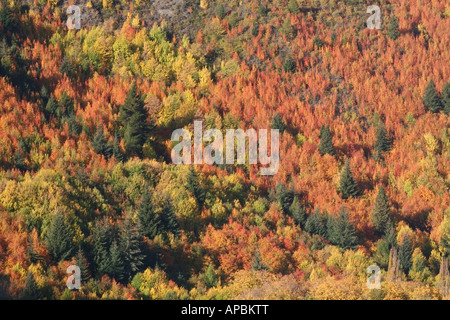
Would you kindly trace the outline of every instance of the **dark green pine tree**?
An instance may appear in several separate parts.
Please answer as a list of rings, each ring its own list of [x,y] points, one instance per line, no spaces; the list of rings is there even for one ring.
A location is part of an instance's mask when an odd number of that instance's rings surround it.
[[[123,252],[119,245],[118,245],[116,240],[113,240],[109,251],[106,258],[102,261],[102,269],[104,273],[113,278],[117,281],[121,282],[126,277],[124,264],[122,252]],[[125,279],[126,281],[129,279]]]
[[[74,104],[73,100],[69,97],[65,91],[64,91],[58,103],[59,107],[57,110],[56,115],[59,119],[65,116],[69,116],[74,113]]]
[[[127,281],[131,280],[137,272],[139,272],[143,265],[143,261],[146,256],[142,253],[141,246],[141,240],[142,238],[139,224],[132,221],[131,217],[128,216],[125,220],[121,228],[120,233],[120,249],[122,253],[124,269],[124,274],[126,282]]]
[[[95,134],[92,141],[92,146],[95,152],[104,156],[107,158],[111,157],[111,156],[113,152],[111,147],[108,143],[107,139],[104,133],[103,125],[99,125]]]
[[[96,269],[100,275],[107,273],[109,267],[110,259],[110,249],[115,236],[113,228],[106,218],[101,221],[96,221],[93,232],[92,236],[93,250],[93,259],[96,265]]]
[[[383,153],[389,151],[391,147],[391,144],[389,139],[385,128],[383,123],[381,122],[380,122],[377,129],[376,137],[376,141],[374,147],[376,153],[375,154],[375,158],[379,159],[381,158]]]
[[[319,146],[319,152],[323,155],[327,154],[334,155],[335,155],[335,152],[332,140],[332,135],[329,126],[322,126],[321,129],[320,134],[320,138],[321,140]]]
[[[442,108],[442,104],[435,87],[434,81],[431,79],[424,92],[423,101],[424,106],[433,113],[438,113]]]
[[[220,19],[224,19],[226,17],[226,13],[225,8],[223,4],[219,4],[221,5],[219,6],[217,11],[217,15]]]
[[[174,208],[169,197],[167,196],[163,199],[161,217],[163,230],[167,233],[171,233],[175,235],[175,236],[179,236],[180,234],[180,228],[179,224],[178,219],[175,213]]]
[[[124,154],[123,154],[119,145],[119,139],[117,133],[115,133],[112,148],[112,154],[116,160],[117,160],[121,162],[124,160]]]
[[[144,102],[145,96],[137,92],[136,84],[134,83],[127,96],[124,104],[120,108],[120,113],[119,120],[121,121],[123,128],[123,134],[126,151],[129,156],[142,156],[142,149],[143,145],[147,140],[147,136],[150,131],[150,127],[147,122],[147,113],[144,107],[145,103]]]
[[[344,249],[354,249],[358,243],[358,238],[357,238],[355,229],[349,218],[349,216],[346,208],[342,207],[340,210],[337,218],[330,216],[327,223],[328,239],[331,243],[340,247]]]
[[[283,63],[283,70],[286,72],[295,72],[297,67],[295,61],[289,54],[285,59]]]
[[[49,98],[49,94],[47,88],[44,86],[42,86],[40,93],[41,101],[42,105],[44,108],[44,110],[46,105],[47,105]]]
[[[389,25],[387,29],[387,33],[390,38],[394,40],[395,40],[400,36],[398,20],[394,15],[390,20],[389,23]]]
[[[359,193],[358,192],[357,185],[353,177],[353,175],[350,169],[350,165],[349,160],[348,158],[345,163],[344,168],[342,172],[340,182],[340,186],[339,190],[343,199],[347,199],[351,197],[357,197]]]
[[[76,265],[80,268],[81,278],[80,280],[83,282],[87,282],[91,277],[91,273],[89,267],[89,263],[86,258],[82,249],[80,247],[76,255]]]
[[[81,133],[82,127],[78,122],[75,113],[73,113],[67,117],[66,120],[69,126],[69,132],[74,135],[78,135]]]
[[[389,249],[396,247],[397,247],[397,237],[391,220],[389,220],[385,229],[385,234],[384,238],[386,241],[389,247]]]
[[[148,237],[148,238],[152,239],[160,233],[161,227],[161,220],[159,215],[155,211],[152,201],[152,195],[147,185],[144,190],[141,202],[138,211],[138,218],[140,222],[143,235]]]
[[[45,113],[48,120],[50,117],[51,116],[56,116],[58,112],[59,106],[56,100],[53,95],[51,95],[45,107]]]
[[[272,121],[271,128],[274,129],[278,129],[282,134],[286,129],[286,125],[281,117],[278,113],[276,113]]]
[[[41,258],[35,250],[35,245],[32,237],[31,236],[29,237],[27,253],[31,263],[35,263],[39,261]]]
[[[251,270],[256,271],[267,270],[267,266],[262,262],[261,255],[259,250],[256,250],[255,252]]]
[[[309,215],[306,221],[305,226],[305,231],[306,231],[311,234],[316,234],[325,237],[327,236],[326,221],[326,217],[319,212],[321,211],[317,208],[314,212]]]
[[[289,209],[291,215],[296,223],[302,228],[303,228],[307,217],[306,213],[306,209],[305,207],[301,205],[300,201],[297,196],[294,196],[294,201],[293,199],[292,204]]]
[[[441,94],[442,104],[444,109],[444,113],[449,115],[450,111],[450,82],[446,82],[444,86]]]
[[[41,291],[34,278],[34,277],[33,273],[29,271],[27,275],[25,286],[24,290],[22,294],[22,298],[25,300],[37,300],[42,299],[42,295]]]
[[[402,243],[399,248],[398,254],[400,261],[400,265],[405,274],[408,274],[410,269],[412,265],[412,261],[413,247],[411,241],[409,237],[405,237]]]
[[[291,205],[292,205],[294,195],[292,191],[288,190],[282,183],[278,183],[275,188],[275,193],[277,200],[285,214],[289,214],[289,210]]]
[[[52,257],[56,261],[61,261],[69,259],[73,255],[74,251],[74,245],[73,241],[74,233],[71,225],[67,221],[63,213],[58,211],[54,217],[47,233],[47,247]]]
[[[296,0],[289,0],[288,7],[289,12],[292,14],[297,14],[299,12],[299,8],[300,9]]]
[[[206,198],[206,194],[205,191],[201,185],[200,186],[199,178],[194,168],[191,166],[187,175],[187,178],[186,189],[192,193],[192,194],[196,199],[198,203],[200,208],[202,208],[204,204]]]
[[[212,264],[210,264],[204,274],[202,278],[202,280],[206,287],[206,288],[210,289],[208,288],[216,287],[218,283],[218,277],[216,273]]]
[[[377,231],[381,234],[385,234],[387,230],[388,223],[390,222],[390,208],[388,200],[383,186],[380,186],[379,191],[376,198],[375,203],[374,209],[372,213],[372,221]]]

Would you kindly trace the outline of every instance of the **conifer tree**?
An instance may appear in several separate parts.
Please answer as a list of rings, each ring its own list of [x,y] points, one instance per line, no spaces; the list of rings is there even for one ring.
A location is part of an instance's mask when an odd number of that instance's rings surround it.
[[[399,28],[398,19],[394,16],[390,19],[389,24],[389,25],[387,29],[387,33],[390,38],[394,40],[396,40],[399,36],[400,35]]]
[[[305,225],[305,229],[308,233],[320,235],[320,236],[325,237],[327,236],[326,221],[326,217],[321,214],[319,209],[317,208],[314,212],[309,215],[306,221]]]
[[[72,256],[74,250],[73,243],[73,238],[74,234],[72,228],[66,220],[64,214],[58,211],[54,217],[48,231],[47,236],[47,248],[55,261],[59,261],[66,260]]]
[[[226,16],[226,14],[225,9],[223,4],[220,4],[219,8],[218,9],[217,14],[220,19],[224,19]]]
[[[97,221],[95,224],[92,237],[93,245],[93,256],[95,264],[96,264],[98,273],[101,274],[107,273],[109,261],[110,251],[111,246],[115,236],[113,227],[110,224],[105,218],[101,221]]]
[[[356,197],[358,196],[358,192],[357,185],[353,177],[353,175],[350,169],[350,165],[349,160],[348,158],[345,163],[344,168],[342,172],[340,182],[340,186],[339,190],[343,199],[347,199],[351,197]]]
[[[275,192],[277,200],[281,207],[284,213],[287,214],[289,213],[289,210],[292,203],[293,199],[294,196],[292,191],[287,190],[287,188],[282,183],[278,183],[275,188]]]
[[[294,200],[293,200],[289,210],[295,222],[302,228],[303,228],[306,220],[306,208],[300,204],[300,202],[297,196],[294,196]]]
[[[441,96],[443,108],[444,108],[444,112],[445,114],[449,114],[450,112],[450,82],[446,82],[442,90]]]
[[[389,219],[385,229],[385,234],[384,238],[386,241],[390,249],[394,247],[397,247],[397,237],[391,220]]]
[[[375,206],[372,215],[372,221],[377,231],[381,234],[386,233],[387,229],[387,226],[390,221],[390,209],[388,200],[386,196],[385,190],[383,186],[380,186],[375,202]]]
[[[258,250],[256,250],[254,256],[254,258],[252,264],[252,269],[250,270],[256,271],[267,270],[267,268],[263,263],[261,257],[260,251]]]
[[[119,140],[117,134],[118,133],[115,133],[112,148],[112,155],[113,155],[115,159],[121,162],[124,160],[124,156],[120,148],[119,144]]]
[[[172,233],[176,236],[180,236],[180,228],[179,224],[178,219],[174,211],[174,209],[169,197],[165,197],[163,200],[161,219],[163,228],[166,233]]]
[[[42,294],[40,289],[35,280],[33,273],[29,271],[26,279],[25,286],[24,290],[22,294],[24,300],[37,300],[42,298]]]
[[[140,230],[140,226],[132,221],[129,215],[125,220],[121,228],[120,233],[120,250],[122,254],[125,280],[129,280],[140,270],[143,265],[143,260],[145,257],[141,250],[140,244],[141,238]]]
[[[202,278],[203,281],[207,289],[208,288],[216,287],[218,283],[218,278],[216,273],[214,269],[212,264],[210,264],[204,274]]]
[[[390,141],[387,135],[387,133],[383,123],[381,122],[380,122],[377,129],[376,137],[376,141],[374,147],[376,153],[375,157],[378,159],[381,158],[383,153],[389,151],[391,147]]]
[[[196,199],[198,203],[200,208],[203,207],[205,201],[206,195],[205,191],[201,185],[200,186],[199,178],[194,168],[191,166],[189,169],[189,171],[187,176],[187,180],[186,189],[192,193],[192,194]]]
[[[289,12],[293,14],[297,14],[299,12],[299,8],[298,4],[296,0],[289,0],[288,7]]]
[[[89,269],[89,264],[85,256],[83,251],[80,247],[76,255],[76,264],[80,269],[81,277],[81,281],[83,282],[87,282],[91,277],[91,273]]]
[[[289,54],[285,59],[283,63],[283,68],[285,72],[295,72],[297,67],[295,61]]]
[[[94,150],[97,154],[100,154],[105,156],[105,158],[109,158],[112,154],[111,146],[108,143],[105,134],[104,135],[103,125],[99,125],[95,134],[92,141],[92,146]]]
[[[50,117],[51,116],[56,116],[59,106],[56,100],[53,95],[51,95],[45,107],[45,112],[48,120]]]
[[[334,147],[332,141],[332,135],[329,126],[322,126],[321,129],[320,134],[320,138],[321,140],[319,146],[319,152],[323,155],[327,154],[334,155],[335,153]]]
[[[152,239],[159,234],[161,227],[161,220],[159,215],[155,211],[152,201],[151,197],[151,193],[147,185],[144,189],[143,197],[138,210],[138,216],[141,226],[143,234],[149,238]]]
[[[337,218],[330,216],[327,223],[328,239],[331,243],[340,247],[344,249],[354,249],[358,243],[358,239],[353,225],[350,221],[346,208],[342,207],[340,210]]]
[[[400,261],[400,265],[405,274],[409,274],[408,273],[412,265],[412,261],[413,247],[411,241],[409,237],[405,237],[402,243],[399,248],[398,255]]]
[[[423,101],[424,106],[433,113],[438,113],[442,108],[442,104],[435,87],[434,81],[431,79],[424,92]]]
[[[125,275],[125,269],[123,260],[122,251],[116,240],[113,240],[109,251],[106,258],[102,261],[102,271],[112,278],[119,282],[124,280]]]
[[[71,115],[74,111],[74,104],[73,100],[69,97],[65,91],[64,91],[58,103],[59,106],[56,112],[56,116],[59,118],[63,118],[62,117]]]
[[[282,134],[286,129],[286,125],[279,114],[277,113],[276,113],[272,121],[271,128],[274,129],[278,129]]]

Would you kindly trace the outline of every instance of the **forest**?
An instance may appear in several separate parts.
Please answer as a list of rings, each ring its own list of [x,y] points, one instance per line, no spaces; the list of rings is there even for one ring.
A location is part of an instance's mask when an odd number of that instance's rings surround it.
[[[446,0],[347,0],[152,0],[0,0],[0,299],[84,300],[88,299],[173,300],[283,299],[290,300],[450,300],[450,169],[450,2]],[[193,133],[195,121],[202,121],[204,129],[279,129],[279,171],[274,175],[260,175],[261,164],[172,164],[172,131],[183,127]],[[72,265],[80,266],[81,289],[69,290],[67,268]],[[380,6],[381,29],[367,28],[369,5]],[[81,10],[80,29],[67,27],[69,5],[77,5]],[[367,267],[379,266],[381,288],[369,289]]]

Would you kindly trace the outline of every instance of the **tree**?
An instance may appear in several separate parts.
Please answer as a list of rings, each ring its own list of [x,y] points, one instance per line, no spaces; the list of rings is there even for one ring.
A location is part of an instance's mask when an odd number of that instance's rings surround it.
[[[295,72],[297,67],[295,61],[289,54],[285,59],[283,63],[283,70],[286,72]]]
[[[226,16],[226,14],[225,9],[223,4],[220,4],[220,5],[217,11],[217,15],[220,19],[224,19]]]
[[[42,298],[42,294],[40,289],[35,280],[34,277],[33,273],[29,271],[27,275],[25,286],[24,290],[22,294],[23,295],[23,299],[28,300],[37,300]]]
[[[386,196],[385,190],[383,186],[380,186],[375,202],[375,206],[372,215],[372,221],[377,231],[381,233],[381,234],[385,234],[387,230],[388,223],[390,222],[390,208],[388,200]]]
[[[288,4],[288,8],[289,12],[293,14],[297,14],[299,12],[299,8],[298,4],[296,0],[290,0]]]
[[[295,222],[302,228],[304,227],[305,221],[307,216],[306,215],[306,208],[300,204],[300,202],[297,196],[294,196],[294,200],[293,200],[289,210]]]
[[[161,220],[159,216],[155,211],[152,201],[151,197],[151,193],[147,185],[144,189],[144,191],[140,205],[138,211],[138,218],[140,222],[143,234],[149,238],[152,239],[159,234],[161,227]]]
[[[322,236],[322,237],[326,237],[327,233],[326,227],[325,225],[326,217],[321,214],[319,209],[317,208],[314,212],[309,215],[306,221],[305,225],[305,229],[308,233],[312,234],[316,234]]]
[[[342,172],[340,182],[340,186],[339,190],[343,199],[347,199],[351,197],[357,197],[358,195],[357,185],[353,177],[353,175],[350,169],[350,165],[349,160],[348,158],[345,163],[344,168]]]
[[[175,236],[179,236],[180,234],[180,228],[177,216],[175,215],[174,208],[171,202],[169,197],[168,196],[163,199],[163,201],[161,217],[163,229],[166,233],[171,233],[175,235]]]
[[[353,225],[350,221],[348,213],[346,208],[342,207],[340,210],[337,218],[330,216],[327,223],[328,240],[333,244],[338,246],[344,249],[354,249],[358,243],[358,238],[357,238],[355,229]]]
[[[399,36],[400,35],[399,28],[398,19],[394,16],[393,15],[389,22],[389,25],[387,29],[387,33],[390,38],[394,40],[396,40]]]
[[[145,97],[137,92],[136,84],[134,83],[126,97],[125,102],[120,108],[120,114],[119,119],[121,122],[123,127],[125,147],[127,154],[130,155],[142,156],[142,148],[147,139],[147,136],[150,131],[150,127],[147,123],[147,113],[144,107],[145,103],[144,102]]]
[[[287,214],[290,212],[289,210],[292,203],[293,199],[294,196],[292,191],[287,190],[287,188],[282,183],[278,183],[275,188],[275,192],[277,200],[282,209],[285,214]]]
[[[72,256],[74,249],[74,245],[73,240],[74,234],[72,228],[66,220],[64,214],[58,211],[54,217],[48,231],[47,236],[47,248],[55,261],[59,261],[66,260]]]
[[[286,129],[286,125],[281,117],[277,112],[273,118],[272,121],[271,128],[274,129],[278,129],[282,134]]]
[[[122,252],[124,276],[127,281],[131,280],[136,273],[140,270],[143,265],[143,260],[145,257],[141,250],[140,244],[141,238],[140,230],[140,226],[132,221],[130,216],[127,216],[121,228],[120,237],[120,251]]]
[[[124,160],[124,156],[121,149],[119,145],[119,140],[117,134],[118,133],[115,133],[112,148],[112,155],[113,155],[115,159],[121,162]]]
[[[424,106],[433,113],[438,113],[442,108],[442,104],[435,87],[434,81],[431,79],[424,92],[423,101]]]
[[[93,255],[94,261],[97,267],[98,274],[105,274],[109,268],[108,264],[110,263],[109,259],[110,253],[110,249],[115,236],[113,227],[109,223],[105,217],[102,221],[96,221],[92,235],[93,249]]]
[[[262,262],[261,255],[259,250],[256,250],[255,252],[251,270],[256,271],[267,270],[267,266]]]
[[[102,267],[103,272],[118,281],[122,281],[124,277],[124,265],[122,253],[123,253],[116,240],[113,240],[109,251],[106,258],[104,259]]]
[[[382,153],[390,151],[391,145],[389,138],[388,138],[386,130],[383,123],[381,121],[377,129],[376,137],[376,141],[374,147],[374,148],[376,152],[376,158],[381,158],[382,154]]]
[[[335,153],[334,147],[332,141],[332,135],[329,126],[322,126],[321,129],[320,138],[321,140],[319,146],[319,152],[323,155],[327,154],[334,155]]]
[[[218,278],[212,264],[210,264],[204,274],[202,278],[202,280],[206,287],[206,288],[210,289],[208,288],[216,287],[218,283]]]
[[[70,116],[73,112],[74,114],[74,104],[73,100],[69,97],[65,91],[64,91],[58,103],[59,107],[56,112],[56,117],[61,118],[65,116]]]
[[[83,282],[87,282],[91,277],[91,273],[89,269],[89,264],[85,256],[83,251],[80,247],[76,255],[76,265],[80,268],[81,278],[80,280]]]
[[[107,140],[104,134],[103,125],[99,125],[95,134],[92,141],[92,146],[95,152],[104,156],[106,157],[104,158],[108,158],[113,154],[112,149]]]
[[[403,241],[399,248],[398,255],[400,261],[400,265],[405,274],[409,274],[408,273],[412,265],[412,261],[413,247],[410,239],[406,236],[403,240]]]
[[[48,120],[50,117],[51,116],[56,116],[59,106],[56,100],[53,95],[51,95],[45,107],[45,112]]]
[[[397,247],[397,237],[391,220],[389,219],[385,229],[385,234],[384,238],[386,241],[389,247],[390,248]]]
[[[194,168],[191,166],[187,175],[187,178],[186,189],[192,193],[192,194],[196,199],[198,203],[200,208],[202,208],[204,204],[206,196],[206,195],[205,191],[201,185],[200,186],[199,178]]]
[[[450,112],[450,82],[446,82],[442,90],[441,96],[443,108],[444,108],[444,112],[445,114],[449,114]]]
[[[289,37],[293,35],[293,30],[291,22],[291,20],[288,16],[282,25],[280,31],[287,37]]]

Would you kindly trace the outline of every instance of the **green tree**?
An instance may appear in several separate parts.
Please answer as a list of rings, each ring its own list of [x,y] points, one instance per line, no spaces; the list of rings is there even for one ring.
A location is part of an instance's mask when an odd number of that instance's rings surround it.
[[[342,207],[340,210],[337,218],[330,216],[327,223],[328,240],[333,244],[338,246],[344,249],[354,249],[358,243],[358,238],[357,238],[355,229],[349,218],[349,216],[346,208]]]
[[[300,204],[300,201],[297,196],[294,196],[294,199],[289,209],[291,215],[296,223],[302,228],[303,228],[307,217],[306,212],[306,208]]]
[[[446,82],[443,88],[441,95],[442,102],[445,114],[449,114],[450,112],[450,82]]]
[[[64,91],[58,103],[59,107],[56,112],[57,118],[61,118],[65,116],[69,116],[74,113],[74,104],[73,100],[69,97],[65,91]]]
[[[208,288],[216,287],[218,283],[218,277],[214,269],[212,264],[210,264],[204,274],[202,278],[202,280],[206,287],[206,288],[210,289]]]
[[[56,100],[53,95],[51,95],[45,107],[45,112],[48,120],[50,117],[51,116],[56,116],[57,112],[58,112],[59,106]]]
[[[398,19],[394,16],[393,15],[389,22],[389,25],[387,29],[387,33],[390,38],[394,40],[396,40],[399,36],[400,35],[399,28]]]
[[[289,12],[293,14],[297,14],[299,12],[299,8],[298,4],[296,0],[290,0],[288,4],[288,8]]]
[[[278,183],[275,188],[275,194],[278,202],[282,209],[285,214],[287,214],[290,212],[289,210],[293,200],[294,195],[292,191],[287,190],[287,188],[282,183]]]
[[[124,156],[119,145],[119,139],[117,135],[117,133],[115,133],[112,148],[112,155],[113,155],[115,159],[121,162],[124,160]]]
[[[293,35],[293,30],[290,18],[288,16],[282,25],[280,30],[285,36],[289,37]]]
[[[388,200],[383,186],[380,186],[375,202],[374,209],[372,213],[372,221],[376,229],[380,234],[384,234],[387,230],[387,226],[390,221],[390,208]]]
[[[274,129],[278,129],[282,134],[286,129],[286,125],[281,117],[277,112],[272,120],[271,128]]]
[[[267,270],[267,266],[262,262],[261,255],[259,250],[256,250],[255,252],[251,270],[256,271]]]
[[[374,147],[376,153],[375,157],[378,159],[381,158],[383,153],[389,151],[391,147],[391,143],[389,139],[385,128],[383,123],[381,122],[380,122],[377,129],[376,137],[376,141]]]
[[[162,225],[163,229],[166,233],[171,233],[175,235],[175,236],[179,236],[180,234],[180,228],[179,224],[178,219],[175,213],[174,208],[169,197],[167,195],[163,200],[161,216]]]
[[[223,4],[220,4],[217,11],[217,15],[220,19],[224,19],[226,16],[226,12]]]
[[[151,198],[152,196],[148,186],[144,187],[144,191],[140,205],[138,211],[138,216],[141,226],[143,234],[149,238],[152,239],[159,234],[161,227],[161,220],[159,215],[155,211]]]
[[[115,236],[114,229],[105,217],[102,221],[96,221],[93,231],[92,235],[93,251],[93,259],[97,267],[96,269],[100,275],[105,273],[109,270],[110,256],[110,249]]]
[[[125,102],[120,108],[120,113],[119,120],[121,121],[123,128],[123,135],[127,154],[131,156],[135,155],[138,156],[142,156],[142,149],[143,145],[147,140],[147,136],[150,131],[150,126],[147,122],[147,113],[144,107],[145,103],[144,102],[145,97],[137,92],[136,84],[134,83],[126,97]]]
[[[117,281],[123,281],[125,274],[125,270],[122,253],[124,253],[118,244],[116,240],[113,240],[110,248],[108,254],[107,252],[106,257],[102,262],[102,269],[104,273],[113,278]],[[129,279],[124,279],[127,280]]]
[[[142,252],[140,243],[142,238],[139,224],[133,222],[130,216],[127,216],[120,230],[120,249],[122,253],[125,280],[131,280],[136,273],[142,268],[145,256]]]
[[[319,149],[318,147],[319,151],[322,155],[328,154],[333,155],[335,155],[335,152],[332,140],[332,135],[329,126],[322,126],[320,136],[321,142],[320,140]]]
[[[434,81],[431,79],[424,92],[423,101],[424,106],[433,113],[438,113],[442,108],[442,104],[435,87]]]
[[[81,281],[83,282],[87,282],[91,277],[91,273],[89,268],[89,264],[84,254],[83,250],[80,247],[76,255],[76,264],[80,269],[81,277]]]
[[[340,184],[339,190],[343,199],[347,199],[351,197],[357,197],[359,193],[358,192],[357,185],[353,177],[353,175],[350,169],[350,165],[349,160],[348,158],[345,163],[344,168],[341,175]]]
[[[95,152],[104,156],[106,157],[104,158],[108,158],[113,154],[112,150],[111,145],[109,145],[103,129],[103,125],[99,125],[95,134],[92,141],[92,146]]]
[[[74,233],[72,229],[72,226],[68,223],[64,214],[59,211],[57,211],[48,230],[47,235],[47,247],[52,257],[55,261],[59,261],[66,260],[71,257],[74,251],[74,245],[73,241]]]
[[[198,203],[200,208],[203,207],[205,201],[206,195],[205,191],[201,185],[200,186],[200,181],[198,176],[194,168],[191,166],[187,175],[187,178],[186,189],[192,193],[192,194],[196,199]]]
[[[325,237],[327,236],[326,219],[325,215],[321,214],[319,209],[317,208],[314,212],[309,215],[306,221],[305,226],[305,231],[306,231],[311,234],[316,234]]]
[[[412,265],[412,260],[413,248],[412,243],[409,237],[405,237],[402,243],[399,248],[398,255],[400,260],[400,264],[402,269],[405,273],[407,275]]]
[[[35,280],[34,277],[33,273],[29,271],[26,279],[24,291],[23,290],[22,296],[24,300],[37,300],[42,298],[42,294],[40,289]]]
[[[283,63],[283,70],[286,72],[295,72],[297,67],[295,61],[289,54],[285,59]]]

